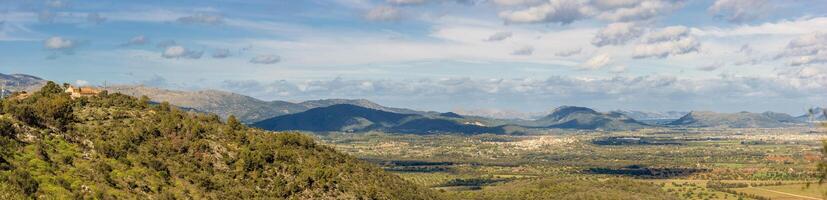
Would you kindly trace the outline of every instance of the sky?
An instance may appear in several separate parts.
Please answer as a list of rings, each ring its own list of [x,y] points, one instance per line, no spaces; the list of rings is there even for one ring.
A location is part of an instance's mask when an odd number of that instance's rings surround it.
[[[224,0],[172,1],[152,0],[130,1],[74,0],[0,0],[0,73],[22,73],[80,85],[135,84],[182,90],[218,89],[248,95],[265,100],[297,101],[327,98],[364,98],[384,105],[424,110],[484,113],[544,112],[563,105],[587,106],[600,110],[683,111],[756,112],[771,111],[802,114],[807,108],[827,104],[827,0],[304,0]]]

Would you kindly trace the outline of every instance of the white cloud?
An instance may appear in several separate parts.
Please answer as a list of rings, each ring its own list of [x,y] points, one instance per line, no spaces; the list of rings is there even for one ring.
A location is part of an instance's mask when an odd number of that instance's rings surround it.
[[[91,84],[88,81],[84,80],[76,80],[75,83],[75,85],[80,86],[86,86]]]
[[[597,18],[605,20],[617,22],[628,21],[634,21],[647,20],[667,13],[679,7],[680,5],[680,1],[665,0],[623,0],[621,1],[615,1],[618,3],[604,3],[608,1],[596,1],[607,5],[607,9],[602,10],[597,16]]]
[[[277,63],[281,61],[281,57],[277,55],[258,55],[250,60],[249,62],[251,63],[258,64],[273,64]]]
[[[819,63],[827,63],[827,33],[817,32],[800,36],[790,41],[782,53],[777,57],[781,58],[783,57],[791,59],[790,60],[789,64],[793,66],[807,65]]]
[[[552,23],[569,24],[575,21],[587,18],[590,12],[590,8],[581,1],[575,0],[551,0],[546,3],[534,6],[521,10],[513,10],[500,12],[499,16],[508,22],[517,23]]]
[[[73,40],[67,39],[62,37],[54,36],[44,40],[44,46],[46,49],[53,50],[69,50],[75,48],[77,44],[77,42]]]
[[[698,70],[703,71],[713,71],[718,69],[722,67],[723,65],[724,64],[720,62],[716,62],[714,63],[698,67],[697,68]]]
[[[731,22],[739,23],[753,20],[760,17],[765,14],[771,12],[772,6],[768,0],[716,0],[707,10],[717,18],[721,18]]]
[[[643,32],[642,28],[633,23],[622,23],[612,23],[608,25],[597,33],[591,43],[596,46],[616,45],[620,45],[624,44],[628,41],[638,38]]]
[[[54,13],[47,10],[45,10],[38,13],[38,18],[39,22],[44,23],[52,23],[54,22],[57,15]]]
[[[195,59],[199,59],[203,56],[203,51],[194,51],[186,48],[186,47],[179,45],[168,46],[163,52],[162,55],[163,58],[174,59],[182,58]]]
[[[509,38],[512,37],[513,33],[511,32],[498,32],[488,37],[485,41],[501,41]]]
[[[365,18],[372,21],[389,21],[396,20],[400,19],[401,15],[401,12],[397,9],[393,7],[385,6],[377,6],[368,11],[365,15]]]
[[[397,4],[421,4],[427,2],[426,0],[387,0],[388,3]]]
[[[605,54],[599,54],[592,57],[580,66],[584,69],[590,70],[594,70],[602,68],[612,63],[612,59],[610,55],[603,53]]]
[[[659,29],[655,32],[650,32],[644,40],[634,48],[634,58],[650,58],[648,57],[664,58],[669,56],[685,54],[699,51],[700,46],[700,42],[692,36],[690,34],[688,28],[681,26],[673,26]]]

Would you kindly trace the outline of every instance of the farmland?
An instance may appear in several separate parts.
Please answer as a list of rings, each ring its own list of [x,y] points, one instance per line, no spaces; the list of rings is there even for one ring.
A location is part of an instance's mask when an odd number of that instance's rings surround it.
[[[827,185],[818,185],[814,170],[821,159],[821,140],[825,139],[825,133],[806,127],[774,129],[647,129],[635,131],[604,132],[594,131],[545,130],[523,135],[455,135],[451,134],[425,135],[382,133],[330,133],[316,136],[322,141],[340,151],[380,165],[386,170],[397,174],[413,183],[440,191],[448,196],[471,197],[485,196],[492,191],[501,191],[503,187],[536,182],[565,179],[602,182],[618,180],[650,184],[679,199],[800,199],[821,198],[827,189]]]

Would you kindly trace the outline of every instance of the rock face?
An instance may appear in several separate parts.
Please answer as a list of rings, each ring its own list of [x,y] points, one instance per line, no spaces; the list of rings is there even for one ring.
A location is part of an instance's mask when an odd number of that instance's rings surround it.
[[[321,132],[338,131],[351,132],[384,131],[402,133],[424,134],[439,133],[462,133],[467,134],[490,133],[505,133],[502,127],[488,127],[470,123],[464,123],[454,118],[429,116],[416,114],[405,114],[385,111],[348,104],[338,104],[331,106],[311,109],[304,112],[276,117],[253,124],[253,126],[268,130],[295,130]]]
[[[637,121],[619,112],[601,113],[589,108],[572,106],[563,106],[556,109],[550,114],[540,119],[536,120],[532,123],[535,126],[551,128],[578,129],[603,130],[625,130],[645,128],[651,126]]]
[[[636,120],[659,120],[670,119],[674,120],[684,116],[689,112],[679,111],[654,112],[640,111],[622,110],[612,111],[614,112],[618,112]]]
[[[794,118],[786,114],[769,112],[761,113],[740,112],[736,113],[720,113],[704,111],[693,111],[681,118],[668,124],[670,125],[692,127],[716,127],[739,128],[773,128],[789,126],[798,121]]]

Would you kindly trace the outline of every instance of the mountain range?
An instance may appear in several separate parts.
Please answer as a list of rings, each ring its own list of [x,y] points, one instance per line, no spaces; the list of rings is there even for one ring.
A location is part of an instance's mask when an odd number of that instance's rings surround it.
[[[241,121],[249,124],[274,117],[289,114],[302,112],[314,108],[324,107],[341,104],[348,104],[390,112],[412,114],[422,114],[427,113],[408,109],[386,107],[364,99],[328,99],[307,101],[296,103],[285,101],[264,101],[251,97],[234,93],[215,90],[191,91],[181,91],[155,88],[143,86],[125,85],[109,87],[105,88],[112,92],[118,92],[132,96],[149,96],[153,101],[162,102],[166,101],[178,106],[192,108],[200,111],[214,113],[225,118],[230,115],[234,115]]]
[[[496,133],[500,134],[506,132],[503,127],[488,127],[478,123],[462,121],[462,116],[452,113],[445,113],[437,116],[416,114],[408,114],[392,112],[349,104],[339,104],[331,106],[311,109],[304,112],[275,117],[255,123],[253,126],[268,130],[280,131],[289,130],[314,131],[341,131],[350,132],[383,131],[402,133],[464,133],[468,134],[489,133]]]
[[[789,126],[798,123],[802,123],[797,119],[787,114],[770,112],[758,113],[743,112],[733,113],[720,113],[705,111],[693,111],[677,120],[673,121],[669,125],[677,126],[696,127],[715,127],[738,128],[775,128]]]
[[[534,128],[584,129],[593,130],[630,130],[651,127],[669,126],[686,127],[774,128],[806,123],[810,119],[809,115],[794,117],[787,114],[770,112],[758,113],[741,112],[735,113],[719,113],[702,111],[684,112],[677,111],[663,112],[652,112],[619,110],[602,113],[586,107],[566,106],[559,107],[546,115],[535,119],[505,119],[457,114],[452,112],[444,113],[388,107],[363,99],[327,99],[299,102],[277,101],[265,101],[239,94],[215,90],[191,91],[181,91],[133,85],[118,85],[104,88],[110,91],[138,97],[144,95],[149,97],[155,102],[168,102],[173,105],[203,112],[214,113],[224,118],[233,115],[242,122],[269,130],[344,131],[389,131],[407,133],[428,133],[453,132],[470,134],[483,133],[512,133]],[[14,91],[26,90],[31,91],[46,83],[43,79],[31,75],[19,74],[8,75],[0,74],[0,83],[5,84],[7,90]],[[814,120],[825,120],[824,109],[814,108]]]

